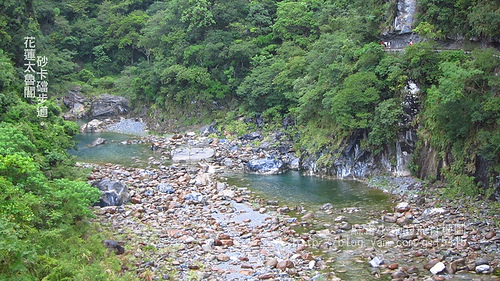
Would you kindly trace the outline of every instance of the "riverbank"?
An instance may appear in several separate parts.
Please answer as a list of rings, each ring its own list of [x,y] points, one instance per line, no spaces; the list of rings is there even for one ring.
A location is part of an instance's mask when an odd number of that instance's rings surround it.
[[[498,225],[498,209],[492,209],[492,205],[480,201],[458,202],[442,198],[441,189],[398,179],[392,184],[383,179],[377,185],[385,188],[394,185],[401,188],[393,190],[393,206],[391,210],[376,211],[355,206],[339,208],[328,203],[319,207],[285,206],[281,203],[257,198],[247,189],[227,185],[218,178],[219,172],[226,170],[240,170],[252,159],[273,155],[278,152],[256,148],[247,140],[220,140],[194,133],[166,137],[152,136],[142,137],[138,142],[154,144],[157,154],[169,158],[181,147],[209,148],[213,150],[211,157],[184,159],[172,165],[164,166],[152,157],[147,169],[127,168],[115,165],[95,166],[91,178],[95,180],[105,178],[124,181],[132,192],[132,204],[116,207],[97,208],[97,221],[110,227],[125,244],[127,251],[124,258],[134,264],[126,270],[135,270],[139,276],[163,279],[182,280],[194,279],[219,280],[248,279],[311,280],[319,277],[328,280],[371,280],[375,277],[384,280],[443,280],[455,278],[459,280],[497,280],[499,262],[498,251],[500,240]],[[169,186],[166,193],[159,186]]]

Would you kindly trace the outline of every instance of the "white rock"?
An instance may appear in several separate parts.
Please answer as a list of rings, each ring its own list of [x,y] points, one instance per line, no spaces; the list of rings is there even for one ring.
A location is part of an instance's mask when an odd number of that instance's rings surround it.
[[[405,212],[409,210],[410,208],[409,203],[405,202],[400,202],[402,203],[397,204],[396,209],[396,211],[401,212]]]
[[[445,269],[445,264],[443,262],[439,262],[433,266],[430,270],[431,273],[435,275],[441,272]]]
[[[308,268],[312,270],[314,267],[316,263],[316,261],[315,260],[311,260],[308,265]]]
[[[372,259],[369,263],[371,266],[376,268],[380,266],[384,262],[383,259],[379,258],[380,257],[376,257]]]
[[[486,264],[482,264],[484,265],[480,265],[475,268],[476,272],[479,273],[486,273],[490,270],[490,266]]]

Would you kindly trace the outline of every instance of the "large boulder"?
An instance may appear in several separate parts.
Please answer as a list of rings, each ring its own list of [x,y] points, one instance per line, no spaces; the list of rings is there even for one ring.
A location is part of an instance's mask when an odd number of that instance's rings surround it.
[[[93,147],[106,144],[107,142],[107,140],[103,138],[99,137],[98,138],[91,142],[88,146],[89,147]]]
[[[101,191],[101,196],[99,202],[95,204],[100,207],[111,206],[119,206],[125,203],[129,202],[131,197],[129,193],[126,185],[120,182],[108,179],[103,179],[91,185],[97,188]]]
[[[70,111],[65,113],[63,117],[67,120],[79,119],[85,116],[86,107],[85,107],[89,100],[83,95],[79,93],[80,88],[74,87],[72,90],[68,91],[66,95],[63,99],[63,102]]]
[[[280,160],[275,158],[268,157],[259,159],[249,161],[245,166],[245,172],[249,173],[264,174],[280,174],[286,171],[286,165]]]
[[[203,159],[207,159],[213,157],[215,151],[213,148],[203,147],[180,147],[182,148],[178,148],[171,151],[171,157],[173,161],[177,162],[184,161],[188,162],[193,161],[199,161]]]
[[[89,122],[82,125],[79,130],[83,133],[87,133],[102,132],[104,123],[103,121],[96,119],[90,121]]]
[[[128,114],[130,111],[130,104],[128,99],[119,96],[107,95],[103,95],[92,102],[90,113],[90,118],[98,118],[115,117],[121,115]]]

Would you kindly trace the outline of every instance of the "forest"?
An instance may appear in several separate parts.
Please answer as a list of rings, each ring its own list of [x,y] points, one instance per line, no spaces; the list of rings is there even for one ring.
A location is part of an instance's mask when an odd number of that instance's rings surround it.
[[[112,259],[100,262],[106,251],[96,252],[84,241],[103,239],[83,218],[90,216],[89,207],[100,195],[86,183],[86,171],[79,169],[67,153],[79,128],[61,117],[61,99],[70,88],[77,84],[88,97],[107,93],[130,98],[137,114],[178,126],[217,123],[220,129],[242,134],[256,128],[255,123],[241,120],[265,119],[264,131],[286,126],[301,155],[322,155],[330,153],[353,134],[363,135],[362,145],[375,155],[393,144],[401,130],[412,128],[418,131],[417,151],[430,147],[438,151],[439,172],[422,179],[443,182],[455,197],[478,196],[493,198],[500,185],[500,51],[500,2],[493,0],[420,0],[413,29],[420,40],[398,52],[388,52],[380,42],[382,34],[395,33],[393,25],[397,0],[164,0],[62,0],[0,0],[0,279],[16,276],[17,280],[87,280],[85,276],[97,276],[95,280],[109,280],[117,277],[101,268],[117,268],[117,261]],[[36,37],[36,52],[49,60],[47,118],[37,117],[37,104],[23,96],[25,64],[25,41],[28,36]],[[418,106],[418,113],[409,121],[404,119],[404,106],[410,81],[421,89],[412,98]],[[462,49],[445,49],[442,43],[451,40],[463,42]],[[415,176],[420,176],[417,153],[411,168]],[[318,165],[329,166],[332,159],[327,159]]]

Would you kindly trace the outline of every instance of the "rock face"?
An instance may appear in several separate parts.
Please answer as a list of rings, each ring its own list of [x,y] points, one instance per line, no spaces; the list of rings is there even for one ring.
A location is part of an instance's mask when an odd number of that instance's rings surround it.
[[[120,182],[112,180],[107,179],[103,179],[91,185],[97,188],[101,191],[101,197],[99,201],[96,205],[101,207],[112,206],[119,206],[125,203],[129,202],[131,197],[129,193],[126,185]]]
[[[90,118],[98,118],[113,117],[129,113],[130,109],[130,103],[126,98],[118,96],[108,95],[103,95],[92,102],[90,113]]]
[[[85,106],[88,102],[88,99],[86,97],[79,93],[79,88],[75,86],[72,90],[68,91],[66,95],[63,99],[63,102],[70,111],[66,113],[63,117],[67,120],[73,120],[78,119],[84,117],[86,108]]]
[[[394,27],[395,31],[402,33],[408,33],[412,31],[412,25],[414,21],[414,16],[416,11],[417,5],[417,0],[399,0],[397,8],[397,16],[394,23]]]
[[[324,151],[315,155],[308,155],[304,153],[301,160],[301,169],[306,171],[309,174],[320,174],[332,176],[339,178],[364,178],[384,174],[390,174],[394,176],[406,176],[410,175],[410,171],[408,167],[415,151],[417,139],[416,129],[411,125],[419,110],[417,95],[419,89],[412,81],[408,81],[405,98],[402,107],[404,114],[403,121],[399,126],[398,138],[394,143],[383,148],[380,153],[374,155],[370,149],[362,144],[368,137],[368,130],[357,130],[348,138],[344,142],[339,148],[333,151]],[[324,160],[328,164],[318,163],[319,158]]]
[[[103,138],[99,137],[93,141],[87,146],[92,147],[93,147],[106,144],[107,142],[107,140]]]
[[[245,172],[249,173],[266,174],[279,174],[283,173],[286,169],[285,165],[284,164],[281,160],[270,157],[254,160],[249,161],[245,166]]]

